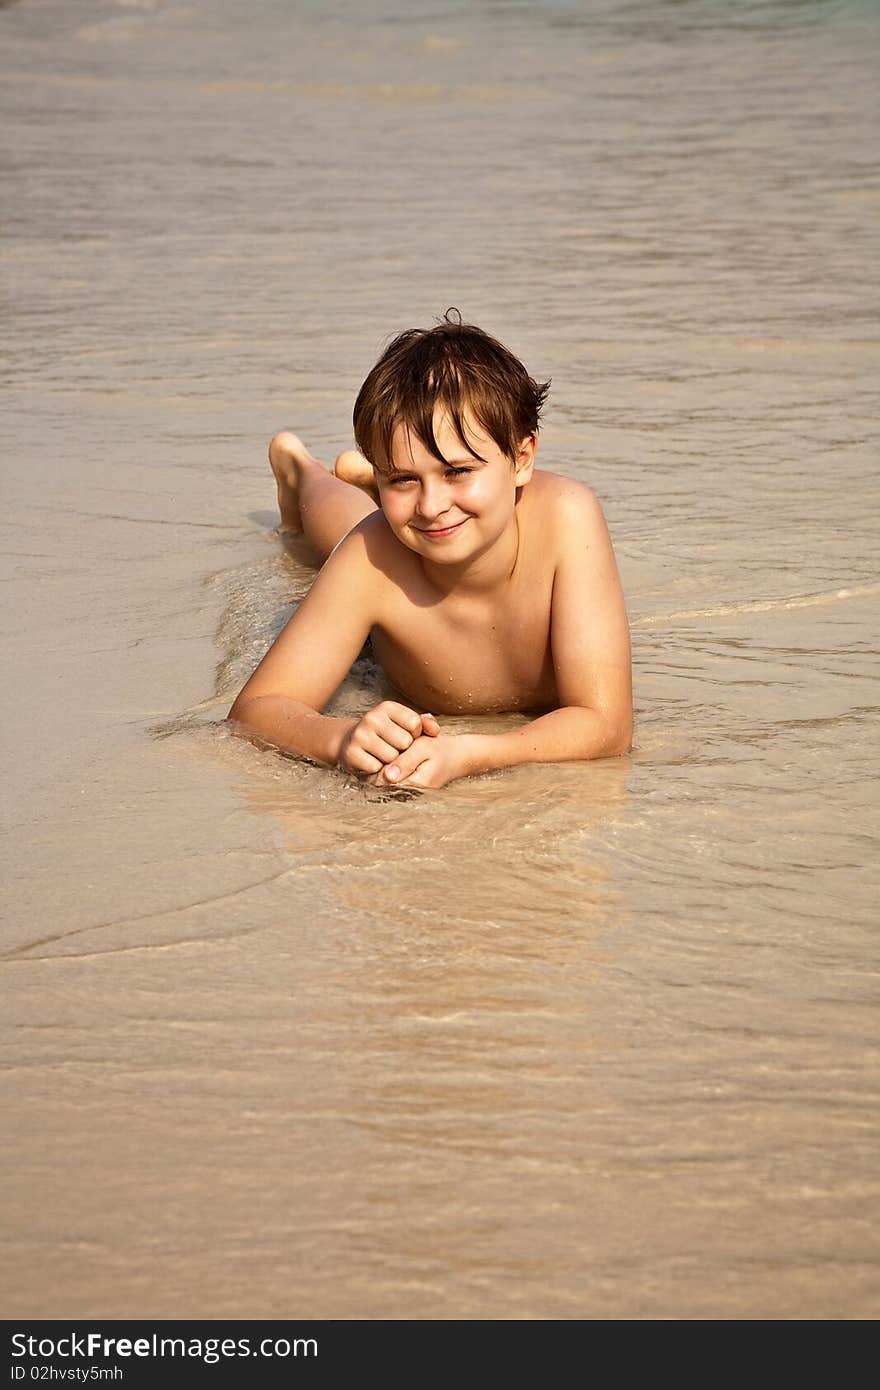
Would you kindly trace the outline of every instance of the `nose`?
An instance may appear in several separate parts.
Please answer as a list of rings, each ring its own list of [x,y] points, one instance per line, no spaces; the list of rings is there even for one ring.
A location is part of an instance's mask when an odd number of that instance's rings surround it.
[[[449,487],[442,478],[425,478],[421,483],[417,505],[418,515],[427,520],[434,520],[443,515],[449,509]]]

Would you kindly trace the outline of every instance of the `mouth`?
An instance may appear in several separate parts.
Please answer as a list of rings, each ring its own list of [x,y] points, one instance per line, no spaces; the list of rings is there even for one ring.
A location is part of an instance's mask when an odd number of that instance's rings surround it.
[[[451,526],[440,528],[428,528],[412,527],[420,534],[431,540],[439,540],[454,535],[465,523],[468,518],[465,518],[461,521]]]

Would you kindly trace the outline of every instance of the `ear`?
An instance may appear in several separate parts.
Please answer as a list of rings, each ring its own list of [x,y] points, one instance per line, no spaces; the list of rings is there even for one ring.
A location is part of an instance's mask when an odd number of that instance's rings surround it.
[[[537,434],[530,434],[521,441],[515,460],[515,483],[517,487],[522,486],[530,481],[533,473],[535,456],[537,445]]]

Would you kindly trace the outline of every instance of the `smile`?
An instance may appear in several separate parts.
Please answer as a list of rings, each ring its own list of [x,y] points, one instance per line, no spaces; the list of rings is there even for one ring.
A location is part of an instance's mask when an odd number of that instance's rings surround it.
[[[432,540],[439,540],[455,534],[464,525],[468,518],[464,518],[462,521],[452,526],[441,528],[425,529],[418,527],[412,528],[422,535]]]

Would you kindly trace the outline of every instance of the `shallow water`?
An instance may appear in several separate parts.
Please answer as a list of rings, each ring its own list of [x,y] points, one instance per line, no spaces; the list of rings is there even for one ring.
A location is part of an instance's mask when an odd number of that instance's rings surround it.
[[[880,15],[871,3],[594,0],[584,3],[415,5],[212,0],[26,0],[2,9],[3,349],[7,702],[4,1116],[8,1316],[865,1317],[877,1314],[877,677],[878,570],[877,97]],[[312,576],[276,539],[264,441],[289,422],[326,458],[348,443],[355,390],[388,335],[454,305],[502,338],[553,383],[541,461],[591,483],[608,513],[632,614],[637,724],[633,756],[589,765],[513,769],[424,796],[379,795],[337,774],[250,749],[217,721]],[[382,687],[363,662],[337,698],[356,709]]]

